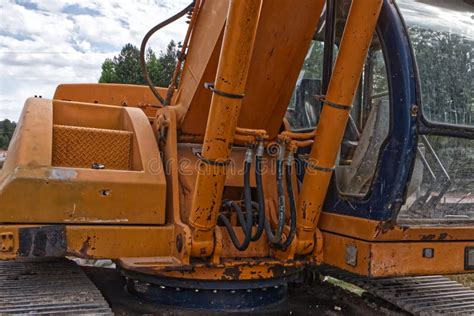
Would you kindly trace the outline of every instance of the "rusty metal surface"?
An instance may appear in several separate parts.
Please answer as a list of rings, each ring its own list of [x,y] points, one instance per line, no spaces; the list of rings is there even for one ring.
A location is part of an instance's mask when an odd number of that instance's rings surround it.
[[[353,274],[336,268],[325,267],[318,270],[324,275],[328,275],[338,279],[358,286],[375,296],[381,298],[414,315],[432,315],[436,314],[463,315],[474,315],[474,290],[468,288],[459,283],[441,275],[410,277],[380,278],[369,278]]]
[[[67,251],[66,230],[66,225],[47,225],[49,226],[27,227],[19,228],[19,248],[18,252],[20,257],[60,257],[65,256]]]
[[[112,315],[111,309],[100,292],[79,267],[71,261],[64,259],[59,260],[42,260],[0,261],[0,314],[57,314],[79,314]]]

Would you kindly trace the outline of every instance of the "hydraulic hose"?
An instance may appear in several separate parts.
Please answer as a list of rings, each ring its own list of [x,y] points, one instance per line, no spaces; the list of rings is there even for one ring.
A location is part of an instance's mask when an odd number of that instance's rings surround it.
[[[240,242],[235,232],[233,227],[228,218],[223,215],[225,214],[219,214],[219,218],[225,226],[228,232],[230,237],[233,244],[238,250],[242,251],[248,248],[250,241],[250,234],[245,234],[247,230],[247,223],[244,219],[243,213],[240,207],[237,203],[233,201],[228,200],[223,203],[223,205],[235,210],[238,216],[239,222],[241,226],[244,231],[245,236],[243,241]],[[248,218],[249,213],[251,217],[252,211],[246,211]],[[251,230],[251,224],[250,227]]]
[[[276,170],[278,202],[278,219],[279,219],[277,228],[278,230],[277,232],[280,237],[284,228],[285,222],[286,209],[285,202],[285,196],[283,186],[283,168],[284,160],[279,158],[276,162]]]
[[[292,175],[292,166],[293,158],[292,153],[290,153],[288,161],[286,165],[286,173],[285,177],[286,179],[286,184],[289,201],[290,213],[290,230],[289,234],[283,243],[276,245],[276,247],[280,249],[285,250],[290,246],[296,234],[296,203],[293,190]]]
[[[265,205],[263,189],[262,172],[262,163],[264,147],[262,141],[258,146],[255,162],[255,175],[257,196],[258,204],[257,203],[258,220],[257,229],[254,236],[252,236],[251,241],[259,240],[264,230],[265,224]]]
[[[238,238],[232,225],[227,217],[223,213],[219,214],[219,218],[225,226],[233,244],[240,251],[247,249],[251,241],[257,241],[265,230],[267,238],[277,249],[286,250],[293,240],[296,234],[296,203],[294,195],[292,179],[293,173],[293,153],[289,153],[287,165],[284,160],[285,147],[281,144],[279,156],[276,161],[276,174],[278,197],[278,227],[274,233],[269,222],[265,215],[265,202],[263,189],[262,172],[263,145],[257,149],[255,171],[257,196],[258,202],[254,202],[251,197],[250,174],[253,152],[252,148],[247,149],[244,168],[244,202],[246,214],[244,215],[242,209],[236,202],[228,200],[224,201],[223,206],[228,207],[232,210],[236,211],[239,222],[244,234],[244,238],[241,243]],[[286,239],[282,242],[283,231],[286,220],[286,215],[285,196],[283,184],[283,167],[285,166],[285,176],[290,212],[290,231]],[[253,209],[257,209],[258,219],[257,230],[252,236],[253,218]]]
[[[278,224],[277,231],[274,233],[267,218],[265,218],[264,226],[267,237],[270,243],[277,245],[280,243],[285,222],[285,198],[283,190],[282,177],[282,170],[284,155],[284,147],[281,143],[279,150],[279,155],[276,161],[276,173],[278,196]],[[257,193],[261,192],[261,195],[258,193],[259,203],[264,200],[263,193],[263,188],[260,182],[260,188],[257,181]]]
[[[242,251],[248,248],[249,245],[252,238],[253,216],[253,205],[251,197],[250,176],[251,166],[253,155],[253,150],[249,147],[247,151],[244,166],[244,202],[246,213],[245,218],[239,205],[233,201],[226,201],[222,204],[236,211],[238,219],[244,234],[244,238],[242,242],[239,241],[234,229],[227,217],[223,213],[219,214],[219,218],[225,226],[233,244],[238,250]]]
[[[247,241],[247,236],[248,238],[247,247],[252,238],[253,216],[251,190],[250,178],[251,166],[253,158],[253,150],[250,146],[247,150],[246,157],[244,165],[244,203],[246,211],[246,225],[244,229],[244,233]]]
[[[154,86],[152,82],[147,68],[145,54],[146,56],[146,47],[149,40],[154,33],[185,15],[194,8],[194,1],[181,11],[150,29],[144,37],[141,44],[140,51],[140,63],[142,71],[144,78],[152,92],[162,105],[164,106],[168,105],[165,99],[162,97]]]

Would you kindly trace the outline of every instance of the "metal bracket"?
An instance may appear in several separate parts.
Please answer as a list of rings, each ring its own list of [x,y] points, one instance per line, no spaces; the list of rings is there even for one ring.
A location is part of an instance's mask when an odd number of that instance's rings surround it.
[[[29,227],[19,228],[19,255],[22,257],[62,257],[66,255],[67,251],[66,229],[65,225],[49,225],[45,226]]]
[[[7,253],[13,252],[14,248],[14,234],[11,232],[6,232],[8,233],[4,233],[0,234],[0,252],[9,252]]]

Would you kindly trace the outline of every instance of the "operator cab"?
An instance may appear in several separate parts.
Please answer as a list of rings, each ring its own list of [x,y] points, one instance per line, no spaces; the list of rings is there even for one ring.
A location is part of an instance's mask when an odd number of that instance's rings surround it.
[[[411,108],[411,115],[419,118],[410,133],[418,143],[410,154],[414,159],[404,157],[391,163],[410,169],[411,177],[406,180],[402,203],[375,216],[345,210],[338,201],[344,201],[349,205],[363,204],[365,208],[377,205],[377,201],[370,199],[374,196],[373,191],[383,189],[379,182],[391,175],[383,169],[387,160],[385,156],[400,124],[396,112],[406,101],[393,79],[397,74],[390,74],[390,56],[396,48],[392,43],[388,43],[389,36],[383,26],[379,26],[373,38],[353,104],[341,149],[333,183],[333,199],[329,196],[326,211],[372,219],[396,220],[399,225],[429,225],[466,224],[474,223],[474,145],[473,141],[474,119],[474,92],[472,85],[474,78],[472,55],[474,51],[474,32],[472,26],[474,6],[463,1],[454,1],[441,10],[426,1],[403,0],[397,2],[400,11],[404,18],[417,64],[419,74],[412,74],[418,81],[417,103],[422,105]],[[328,83],[324,73],[332,68],[342,33],[350,1],[339,1],[335,10],[334,41],[325,38],[326,31],[324,24],[318,27],[302,68],[286,114],[286,119],[292,131],[303,132],[314,129],[318,122],[322,104],[320,100],[327,88]],[[429,12],[431,19],[419,19],[425,12]],[[306,154],[309,150],[301,150],[300,155]],[[331,53],[325,46],[333,47]]]

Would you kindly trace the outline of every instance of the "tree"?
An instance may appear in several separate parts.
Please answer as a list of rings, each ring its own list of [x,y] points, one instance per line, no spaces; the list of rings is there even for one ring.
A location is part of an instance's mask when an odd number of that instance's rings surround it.
[[[11,139],[13,135],[14,131],[16,127],[16,123],[7,119],[0,121],[0,149],[5,150],[8,148]]]
[[[104,83],[146,84],[145,83],[140,64],[140,52],[138,48],[131,44],[126,44],[122,49],[119,55],[115,56],[111,59],[107,58],[102,65],[102,70],[99,82]],[[172,40],[168,45],[165,53],[161,52],[158,57],[154,51],[150,48],[146,53],[147,68],[151,80],[156,86],[167,87],[170,83],[176,65],[177,55],[177,44]]]
[[[174,70],[175,70],[177,57],[178,54],[176,44],[172,39],[167,47],[166,53],[161,53],[158,62],[161,67],[160,71],[161,77],[155,82],[159,86],[167,86],[170,84]]]
[[[119,81],[115,72],[115,67],[113,62],[111,59],[107,58],[102,65],[102,71],[101,76],[99,80],[99,83],[115,83]]]
[[[113,59],[114,68],[117,80],[119,83],[123,83],[146,84],[142,74],[140,64],[140,53],[137,47],[136,47],[131,44],[126,44],[121,51],[120,54]]]
[[[474,91],[472,84],[474,80],[474,70],[471,65],[474,56],[473,41],[466,37],[453,33],[422,28],[416,26],[409,29],[411,39],[415,52],[420,74],[423,102],[423,109],[426,116],[433,121],[456,124],[474,125],[473,115],[474,109]]]

